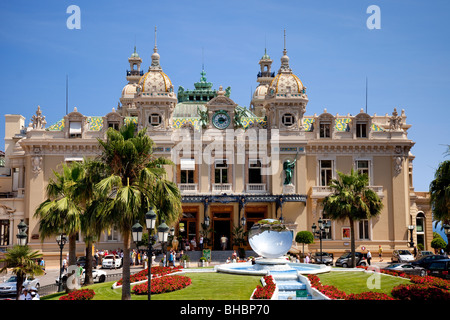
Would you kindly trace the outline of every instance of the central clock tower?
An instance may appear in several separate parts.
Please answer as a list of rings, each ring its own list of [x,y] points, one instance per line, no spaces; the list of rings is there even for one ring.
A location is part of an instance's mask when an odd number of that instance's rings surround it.
[[[237,105],[233,100],[226,96],[222,86],[220,86],[216,97],[209,101],[206,106],[208,114],[208,129],[217,129],[221,130],[230,129],[234,129],[234,123],[235,109]]]

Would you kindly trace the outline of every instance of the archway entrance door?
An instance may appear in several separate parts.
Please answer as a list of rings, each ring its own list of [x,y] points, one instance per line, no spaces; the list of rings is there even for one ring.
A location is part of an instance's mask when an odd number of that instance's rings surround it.
[[[198,217],[199,207],[183,207],[183,215],[178,225],[178,235],[182,237],[182,241],[184,242],[184,245],[181,245],[180,248],[185,248],[185,246],[189,246],[190,241],[194,238],[198,244],[198,230],[197,226],[198,222]],[[188,248],[191,249],[193,248]]]
[[[267,218],[267,206],[246,206],[245,209],[246,226],[245,231],[249,231],[254,224],[263,219]],[[251,248],[250,247],[248,243],[248,233],[245,239],[245,243],[247,248]]]
[[[227,244],[226,250],[232,250],[232,243],[231,234],[232,226],[233,206],[211,206],[212,226],[214,231],[213,236],[213,250],[222,250],[221,243],[221,239],[224,235],[228,239]]]

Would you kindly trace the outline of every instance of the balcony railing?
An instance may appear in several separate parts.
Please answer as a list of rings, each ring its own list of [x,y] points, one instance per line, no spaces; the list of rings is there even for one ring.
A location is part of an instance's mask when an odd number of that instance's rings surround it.
[[[212,192],[231,192],[232,190],[232,185],[230,184],[213,184],[212,187]]]
[[[250,183],[246,185],[246,192],[251,193],[265,193],[266,191],[266,184],[256,183]]]
[[[178,187],[181,193],[197,193],[198,191],[198,184],[188,183],[184,183],[182,184],[178,184]]]
[[[126,72],[127,76],[143,76],[144,73],[143,70],[127,70]]]
[[[328,186],[313,186],[312,189],[312,194],[311,196],[315,198],[319,198],[327,196],[332,192],[332,189]],[[383,190],[383,186],[369,186],[369,190],[370,189],[376,193],[379,197],[383,197],[384,195]]]

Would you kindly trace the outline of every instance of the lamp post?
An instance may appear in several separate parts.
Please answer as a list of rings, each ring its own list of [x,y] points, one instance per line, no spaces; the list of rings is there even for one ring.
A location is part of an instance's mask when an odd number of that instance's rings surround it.
[[[26,233],[28,227],[22,219],[21,221],[17,226],[18,230],[18,234],[16,236],[18,245],[23,246],[25,246],[27,243],[27,239],[28,237]]]
[[[164,248],[164,244],[167,243],[170,229],[164,221],[163,219],[162,222],[157,228],[157,231],[158,239],[162,244],[162,248]],[[166,252],[163,254],[165,255],[168,253]],[[167,258],[166,261],[167,263]]]
[[[449,250],[448,250],[450,243],[449,239],[450,233],[450,225],[448,224],[443,224],[444,231],[447,237],[447,249],[446,247],[447,254]]]
[[[62,272],[63,268],[62,263],[62,255],[63,249],[65,245],[67,242],[67,238],[65,234],[63,232],[56,237],[56,241],[60,249],[60,271],[58,285],[58,292],[61,292],[62,280]]]
[[[150,300],[151,294],[151,267],[153,251],[152,244],[152,233],[155,227],[156,219],[157,216],[152,207],[146,214],[145,217],[146,224],[146,228],[148,231],[148,247],[147,251],[148,263],[148,275],[147,273],[148,281],[148,300]],[[133,240],[136,244],[142,240],[142,235],[143,227],[138,223],[132,226],[132,232]]]
[[[415,247],[414,246],[413,235],[413,231],[415,227],[414,225],[408,225],[408,229],[410,232],[410,242],[408,243],[411,248]]]
[[[318,227],[313,222],[312,229],[312,233],[319,236],[320,244],[320,262],[322,265],[323,261],[322,243],[322,239],[329,233],[330,229],[331,226],[329,220],[325,225],[323,222],[322,218],[319,218],[318,223]]]

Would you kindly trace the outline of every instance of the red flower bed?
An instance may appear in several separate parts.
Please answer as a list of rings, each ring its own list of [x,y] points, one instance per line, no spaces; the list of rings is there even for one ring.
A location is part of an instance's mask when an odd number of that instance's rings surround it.
[[[308,279],[310,280],[311,286],[318,290],[320,292],[325,295],[331,299],[345,299],[347,296],[347,294],[333,286],[321,284],[320,279],[315,275],[307,275]]]
[[[172,267],[167,267],[153,266],[155,267],[151,267],[151,270],[152,278],[164,276],[182,270],[182,266]],[[139,272],[130,276],[130,283],[133,283],[147,280],[148,271],[148,267],[147,269],[142,270]],[[117,283],[118,286],[122,285],[123,279],[120,279]]]
[[[151,294],[157,294],[162,293],[169,292],[182,289],[186,287],[191,284],[191,279],[188,277],[176,275],[172,276],[167,276],[163,277],[155,278],[151,280]],[[144,282],[144,283],[136,285],[132,289],[134,293],[139,295],[142,294],[148,294],[148,282]]]
[[[392,296],[397,299],[404,300],[418,300],[422,301],[431,300],[450,300],[450,292],[434,286],[418,284],[403,284],[393,288],[391,292]]]
[[[348,294],[345,299],[348,300],[396,300],[384,293],[372,292],[362,292],[364,293],[354,294]]]
[[[273,280],[273,276],[264,276],[263,278],[266,284],[267,285],[263,286],[257,285],[256,290],[253,295],[253,299],[271,299],[276,288],[276,286]]]
[[[433,286],[446,290],[450,290],[450,281],[443,279],[431,276],[419,277],[421,276],[411,276],[410,278],[412,283]]]
[[[88,289],[80,289],[82,290],[78,290],[71,292],[67,295],[62,296],[58,299],[61,300],[92,300],[95,294],[94,290]]]

